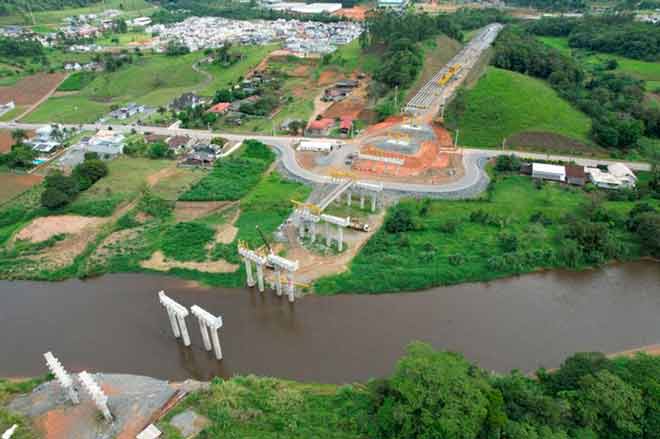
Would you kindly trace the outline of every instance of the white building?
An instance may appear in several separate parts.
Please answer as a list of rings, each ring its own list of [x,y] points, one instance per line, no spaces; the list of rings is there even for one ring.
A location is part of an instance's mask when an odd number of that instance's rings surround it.
[[[149,17],[139,17],[130,21],[130,25],[132,26],[139,27],[144,27],[149,26],[152,22],[151,18]]]
[[[634,188],[638,179],[628,167],[621,163],[615,163],[608,166],[608,171],[606,172],[598,168],[586,168],[585,170],[591,182],[599,188],[608,189]]]
[[[330,152],[340,147],[341,146],[334,142],[324,141],[315,141],[301,141],[298,147],[299,151],[326,152]]]
[[[85,149],[88,152],[94,152],[98,154],[101,159],[111,159],[123,153],[125,135],[109,130],[101,130],[93,137],[89,141]]]
[[[532,177],[534,178],[546,180],[558,181],[562,182],[566,181],[566,170],[564,166],[538,163],[532,163]]]

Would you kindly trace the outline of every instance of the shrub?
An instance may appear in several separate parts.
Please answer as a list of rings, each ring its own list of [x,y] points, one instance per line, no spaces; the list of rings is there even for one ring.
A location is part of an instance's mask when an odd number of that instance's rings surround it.
[[[162,249],[165,255],[180,261],[204,261],[207,256],[207,251],[206,247],[212,240],[215,234],[214,230],[208,226],[203,224],[191,222],[182,222],[175,225],[165,231],[162,242]]]
[[[41,205],[49,209],[57,209],[62,207],[66,205],[71,201],[71,197],[61,190],[54,187],[49,187],[41,194]]]
[[[512,154],[510,155],[501,155],[497,156],[495,166],[495,170],[498,172],[518,172],[520,169],[521,163],[519,158]]]
[[[403,204],[399,204],[394,207],[392,213],[390,214],[385,222],[385,230],[389,233],[394,234],[414,230],[415,226],[413,220],[413,215],[409,206]]]

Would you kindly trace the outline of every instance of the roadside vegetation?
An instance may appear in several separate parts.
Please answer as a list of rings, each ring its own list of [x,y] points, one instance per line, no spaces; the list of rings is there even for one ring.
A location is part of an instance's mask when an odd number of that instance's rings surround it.
[[[284,437],[424,439],[429,438],[493,439],[643,438],[654,439],[658,437],[660,395],[656,381],[660,368],[660,358],[643,355],[609,359],[599,353],[579,353],[570,357],[555,371],[539,370],[533,378],[516,371],[502,375],[490,373],[471,364],[459,354],[437,351],[427,344],[417,342],[410,344],[391,376],[366,383],[339,386],[297,383],[273,378],[235,377],[229,380],[214,379],[209,389],[191,394],[159,423],[168,439],[180,438],[178,431],[169,424],[173,416],[189,408],[208,418],[211,424],[200,433],[200,438],[214,437],[266,439]]]
[[[499,163],[500,168],[483,200],[441,201],[405,199],[389,210],[383,227],[373,236],[351,263],[346,273],[319,279],[314,287],[319,294],[352,293],[375,293],[418,290],[434,286],[489,280],[544,269],[558,268],[579,269],[596,266],[616,260],[629,260],[648,255],[659,255],[660,248],[656,238],[660,209],[659,174],[641,174],[639,190],[633,191],[617,191],[605,193],[588,186],[584,189],[549,183],[536,183],[531,178],[508,173],[518,165],[507,163],[507,155]],[[647,213],[642,230],[634,225],[641,213]]]

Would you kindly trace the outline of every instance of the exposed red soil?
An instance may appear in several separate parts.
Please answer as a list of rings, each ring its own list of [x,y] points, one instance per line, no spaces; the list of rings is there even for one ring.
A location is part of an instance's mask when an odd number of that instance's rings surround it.
[[[365,6],[355,6],[352,8],[343,8],[335,12],[333,15],[339,16],[350,19],[358,21],[364,21],[366,18],[366,16],[370,9]]]
[[[418,151],[412,155],[382,150],[373,145],[366,145],[360,150],[363,154],[396,159],[404,161],[402,165],[386,163],[376,160],[358,160],[353,164],[353,168],[358,171],[400,177],[427,175],[433,176],[453,164],[450,158],[452,154],[443,151],[452,149],[451,135],[441,127],[434,126],[435,140],[422,142]]]
[[[0,174],[0,203],[7,201],[35,185],[39,183],[43,180],[43,176],[32,174]]]
[[[340,73],[333,70],[325,70],[320,73],[318,81],[318,86],[323,86],[330,85],[339,80],[343,79],[344,75]]]
[[[334,103],[324,112],[323,117],[328,118],[333,118],[350,117],[354,119],[358,119],[360,114],[362,113],[366,105],[365,101],[359,97],[351,96],[342,101]]]
[[[17,106],[26,105],[32,105],[36,103],[47,94],[55,87],[66,77],[66,73],[54,73],[50,74],[40,73],[22,79],[12,86],[0,87],[0,102],[14,101]]]
[[[0,153],[5,153],[10,152],[11,146],[15,143],[11,135],[11,130],[0,130]],[[34,131],[27,131],[28,137],[34,136]]]
[[[402,123],[404,120],[404,116],[391,116],[386,119],[382,122],[375,124],[371,126],[364,132],[363,136],[371,136],[376,134],[381,131],[387,130],[395,125]]]

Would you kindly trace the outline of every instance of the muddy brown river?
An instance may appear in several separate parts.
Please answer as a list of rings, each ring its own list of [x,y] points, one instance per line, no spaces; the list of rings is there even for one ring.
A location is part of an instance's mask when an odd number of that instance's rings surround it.
[[[73,280],[57,283],[0,281],[0,376],[28,376],[46,373],[42,353],[51,349],[68,369],[142,374],[167,379],[206,378],[250,373],[302,380],[338,383],[356,381],[389,374],[408,343],[416,339],[432,343],[436,348],[457,351],[486,369],[506,372],[514,368],[530,371],[542,366],[557,367],[568,354],[578,351],[614,352],[660,342],[660,264],[648,261],[611,266],[591,272],[547,272],[484,283],[463,285],[405,294],[372,295],[308,296],[292,304],[268,291],[262,295],[246,289],[203,289],[176,278],[138,274],[111,275],[87,281]],[[197,304],[223,317],[225,326],[220,333],[225,359],[218,363],[203,348],[196,320],[187,318],[193,342],[192,349],[184,348],[171,334],[167,316],[157,301],[157,292],[162,289],[186,306]]]

